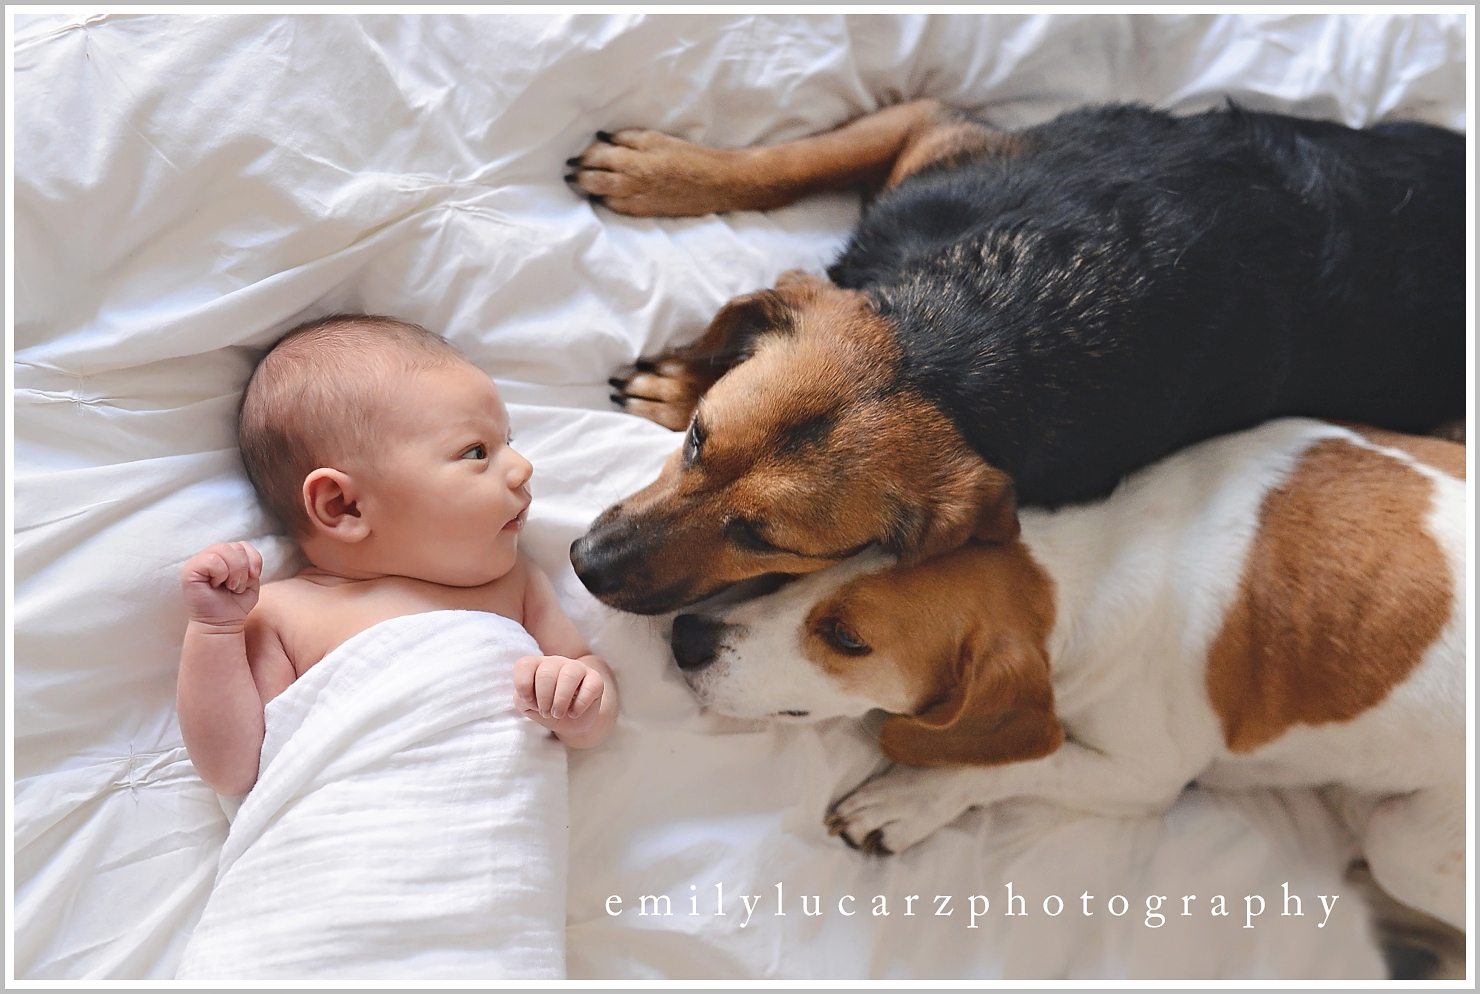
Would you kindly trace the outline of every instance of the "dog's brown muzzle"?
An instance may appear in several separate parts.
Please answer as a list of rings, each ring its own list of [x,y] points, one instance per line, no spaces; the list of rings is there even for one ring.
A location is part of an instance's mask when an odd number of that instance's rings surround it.
[[[634,613],[652,615],[675,610],[700,598],[687,582],[665,584],[653,574],[652,565],[663,550],[659,548],[666,541],[658,528],[650,526],[641,518],[624,513],[622,504],[611,507],[594,521],[587,533],[572,543],[570,559],[577,577],[592,594],[609,606]]]

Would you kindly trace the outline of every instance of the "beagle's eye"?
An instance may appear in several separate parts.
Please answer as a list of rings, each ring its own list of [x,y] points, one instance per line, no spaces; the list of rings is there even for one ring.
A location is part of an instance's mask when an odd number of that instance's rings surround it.
[[[733,518],[726,524],[726,533],[731,540],[742,547],[752,551],[763,552],[774,551],[777,547],[761,536],[752,522],[739,518]]]
[[[822,637],[835,648],[845,654],[859,656],[871,652],[871,647],[863,641],[854,629],[838,620],[825,621],[821,628]]]
[[[705,433],[696,415],[691,422],[686,436],[683,453],[683,460],[686,465],[691,465],[698,459],[705,437]]]

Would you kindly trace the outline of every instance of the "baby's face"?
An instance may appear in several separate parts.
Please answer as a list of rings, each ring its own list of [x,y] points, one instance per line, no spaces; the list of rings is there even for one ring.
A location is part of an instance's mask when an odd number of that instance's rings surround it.
[[[528,488],[533,466],[508,444],[511,437],[508,414],[491,380],[474,366],[457,364],[420,371],[398,383],[384,415],[385,445],[375,456],[374,470],[366,474],[361,506],[386,571],[453,586],[479,586],[505,575],[515,564],[519,537],[531,498]]]

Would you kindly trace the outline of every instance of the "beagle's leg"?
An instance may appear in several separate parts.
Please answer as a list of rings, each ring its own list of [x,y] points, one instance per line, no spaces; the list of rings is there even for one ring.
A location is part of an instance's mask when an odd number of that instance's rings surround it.
[[[898,853],[921,841],[968,810],[1013,798],[1038,799],[1078,810],[1111,815],[1141,815],[1170,806],[1189,778],[1169,769],[1148,769],[1144,763],[1123,761],[1075,743],[1068,743],[1042,759],[993,766],[909,767],[897,764],[835,803],[825,821],[832,835],[840,835],[848,845],[878,854]]]
[[[1447,791],[1435,786],[1384,801],[1375,808],[1361,837],[1364,856],[1378,885],[1399,902],[1438,919],[1461,931],[1465,926],[1465,891],[1466,873],[1464,791],[1462,785]]]
[[[830,835],[838,836],[850,847],[875,855],[889,855],[901,852],[922,841],[970,810],[1003,798],[994,795],[985,769],[973,767],[914,768],[896,765],[835,802],[824,821]]]
[[[736,210],[763,210],[787,205],[810,193],[859,187],[888,188],[931,163],[993,149],[1007,153],[1016,148],[1016,138],[964,119],[928,98],[892,106],[857,119],[833,131],[776,146],[747,149],[720,149],[697,145],[650,130],[636,129],[597,133],[597,141],[566,164],[574,169],[566,178],[588,196],[618,212],[635,216],[692,216]]]

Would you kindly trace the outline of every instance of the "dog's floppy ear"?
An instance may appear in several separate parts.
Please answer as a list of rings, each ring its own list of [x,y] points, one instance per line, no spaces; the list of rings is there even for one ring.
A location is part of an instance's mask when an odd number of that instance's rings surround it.
[[[699,338],[677,352],[682,358],[728,365],[744,360],[752,349],[757,338],[768,331],[789,331],[791,327],[792,307],[780,290],[765,289],[737,296],[721,307]]]
[[[984,464],[985,471],[977,488],[977,504],[972,537],[985,542],[998,543],[1007,542],[1017,538],[1020,532],[1013,480],[1003,471]]]
[[[945,698],[917,716],[893,715],[885,721],[879,739],[882,751],[894,761],[912,766],[991,765],[1040,758],[1058,749],[1065,735],[1054,711],[1049,662],[1042,648],[1019,636],[1004,633],[978,648],[970,644],[963,646],[950,691]]]
[[[1013,482],[1005,473],[978,460],[969,474],[959,474],[944,485],[934,488],[930,494],[934,506],[921,508],[907,505],[902,501],[896,502],[884,544],[904,562],[919,562],[960,547],[973,539],[994,544],[1013,541],[1020,532]]]

